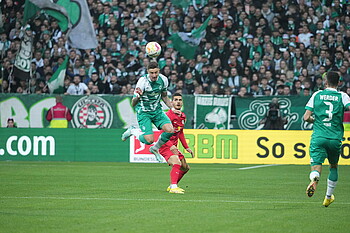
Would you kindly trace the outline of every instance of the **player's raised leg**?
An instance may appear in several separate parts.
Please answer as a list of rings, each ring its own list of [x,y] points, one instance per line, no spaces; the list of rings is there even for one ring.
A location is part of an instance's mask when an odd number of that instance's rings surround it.
[[[150,147],[150,152],[154,154],[158,161],[158,158],[161,158],[161,156],[159,152],[159,148],[167,142],[168,142],[171,137],[174,133],[174,129],[172,124],[171,124],[169,119],[163,112],[159,115],[158,115],[156,120],[155,121],[155,125],[159,125],[161,126],[160,128],[164,131],[160,136],[154,146]]]
[[[308,186],[307,185],[306,194],[309,196],[307,197],[312,197],[314,194],[316,190],[317,185],[319,181],[321,173],[322,165],[314,165],[311,167],[311,171],[309,176],[310,180],[310,182]]]

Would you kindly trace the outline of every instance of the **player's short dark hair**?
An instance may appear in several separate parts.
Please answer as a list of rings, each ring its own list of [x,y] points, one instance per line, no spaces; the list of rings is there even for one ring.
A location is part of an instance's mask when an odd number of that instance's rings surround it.
[[[175,93],[172,95],[172,99],[173,101],[174,97],[178,96],[182,97],[182,94],[180,93]]]
[[[330,86],[335,87],[338,85],[339,79],[340,78],[338,73],[334,71],[331,71],[327,72],[327,81]]]
[[[148,70],[151,69],[159,68],[158,62],[154,60],[152,60],[151,62],[150,60],[148,67],[147,68]]]

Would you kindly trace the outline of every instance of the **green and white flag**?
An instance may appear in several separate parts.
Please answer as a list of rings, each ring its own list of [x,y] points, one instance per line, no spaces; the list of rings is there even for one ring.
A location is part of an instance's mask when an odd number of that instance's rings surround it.
[[[63,90],[64,84],[64,80],[65,78],[68,61],[68,57],[67,55],[65,59],[63,62],[56,71],[50,79],[47,84],[49,88],[51,94],[53,93],[57,94],[61,94],[65,91]]]
[[[60,27],[62,31],[67,31],[68,43],[71,47],[81,49],[93,49],[97,47],[97,41],[93,26],[92,21],[86,0],[77,0],[73,1],[67,0],[54,1],[44,0],[28,0],[25,5],[24,18],[24,23],[35,15],[41,9],[47,14],[53,17],[57,20]]]
[[[195,29],[190,33],[181,32],[171,35],[169,39],[172,40],[175,51],[176,50],[187,59],[193,59],[195,55],[195,53],[202,39],[205,37],[206,33],[206,29],[211,18],[211,16],[209,16],[205,21],[199,28]]]
[[[43,0],[29,0],[25,2],[25,4],[23,22],[25,24],[32,18],[36,15],[38,11],[42,10],[47,14],[56,19],[60,27],[63,32],[67,31],[69,27],[71,27],[70,21],[69,20],[68,13],[64,7],[51,1]]]

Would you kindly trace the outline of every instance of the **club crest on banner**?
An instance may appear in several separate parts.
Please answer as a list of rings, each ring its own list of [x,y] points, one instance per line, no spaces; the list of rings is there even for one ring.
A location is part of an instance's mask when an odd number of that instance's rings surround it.
[[[109,103],[103,99],[97,96],[88,96],[80,99],[76,102],[72,108],[73,119],[72,120],[72,126],[75,128],[110,128],[112,124],[113,118],[113,114],[112,109]]]

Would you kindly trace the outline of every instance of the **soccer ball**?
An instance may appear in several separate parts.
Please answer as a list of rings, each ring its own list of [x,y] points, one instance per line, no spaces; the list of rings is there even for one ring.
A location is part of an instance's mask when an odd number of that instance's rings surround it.
[[[146,53],[149,57],[154,58],[158,57],[160,55],[161,51],[161,46],[156,42],[149,42],[148,44],[147,42],[146,49]]]

